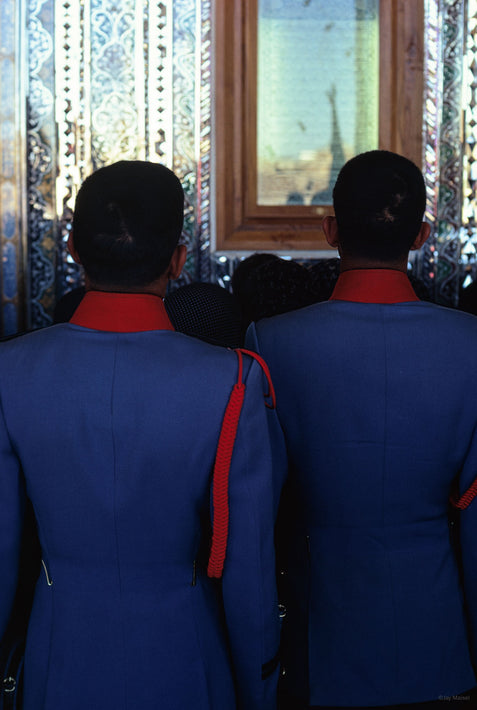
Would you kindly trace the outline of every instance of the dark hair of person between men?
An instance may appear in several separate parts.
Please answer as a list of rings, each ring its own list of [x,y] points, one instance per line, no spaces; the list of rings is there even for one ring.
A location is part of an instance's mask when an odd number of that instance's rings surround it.
[[[165,273],[182,232],[184,199],[183,190],[179,180],[170,169],[160,164],[141,161],[121,161],[99,169],[86,179],[77,195],[73,220],[73,243],[86,273],[93,284],[114,287],[134,288],[150,284]]]
[[[385,150],[375,150],[358,155],[346,163],[340,171],[333,192],[333,202],[342,249],[350,256],[368,258],[384,262],[400,258],[407,254],[419,232],[424,214],[426,198],[425,183],[420,169],[411,161],[400,155]]]
[[[164,304],[170,319],[176,331],[192,336],[213,344],[231,348],[237,348],[243,346],[241,311],[238,303],[234,295],[218,284],[212,283],[197,282],[185,285],[173,291],[165,297]]]

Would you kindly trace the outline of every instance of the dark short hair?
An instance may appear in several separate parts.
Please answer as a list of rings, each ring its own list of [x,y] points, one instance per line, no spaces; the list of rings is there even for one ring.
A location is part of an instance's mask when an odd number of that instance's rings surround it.
[[[206,341],[210,343],[226,347],[235,348],[242,346],[243,342],[241,328],[241,311],[237,300],[234,295],[216,283],[196,282],[182,286],[166,296],[164,303],[167,312],[175,330]]]
[[[142,161],[121,161],[97,170],[85,180],[77,195],[73,220],[73,242],[86,273],[93,283],[110,286],[137,287],[150,284],[165,272],[181,235],[183,223],[184,199],[183,190],[179,180],[172,171],[160,164]]]
[[[245,330],[251,322],[281,314],[307,306],[316,301],[312,288],[312,277],[307,268],[294,261],[277,257],[272,259],[262,260],[255,267],[250,269],[247,275],[247,279],[234,283],[234,293],[239,301]]]
[[[407,254],[419,232],[424,214],[426,199],[426,191],[422,172],[411,160],[392,152],[381,150],[375,150],[358,155],[347,162],[340,171],[333,192],[333,202],[341,246],[348,255],[385,261],[403,257]]]

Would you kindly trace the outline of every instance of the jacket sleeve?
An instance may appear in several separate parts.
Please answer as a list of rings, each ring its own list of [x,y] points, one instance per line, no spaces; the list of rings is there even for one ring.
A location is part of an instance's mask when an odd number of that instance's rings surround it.
[[[3,637],[11,614],[17,586],[25,504],[26,498],[20,464],[11,444],[5,422],[3,410],[0,404],[0,566],[1,574],[0,595],[0,641]]]
[[[222,580],[223,598],[237,691],[239,710],[271,710],[276,708],[276,690],[278,678],[279,617],[275,575],[274,536],[274,501],[278,493],[274,489],[273,461],[261,369],[257,363],[246,358],[248,370],[244,402],[239,421],[229,476],[228,498],[229,502],[229,523],[227,549]]]
[[[270,439],[273,460],[272,464],[274,480],[274,510],[275,518],[277,517],[281,493],[288,474],[288,462],[286,444],[284,433],[279,420],[276,409],[267,408],[267,421]],[[251,323],[247,331],[246,336],[245,347],[250,350],[260,355],[260,351],[255,323]],[[264,387],[267,387],[267,383],[264,383]]]
[[[472,658],[475,670],[477,673],[477,543],[477,496],[466,509],[461,511],[459,524],[460,532],[460,543],[464,588]],[[459,480],[459,495],[463,495],[477,478],[477,427],[476,427]]]

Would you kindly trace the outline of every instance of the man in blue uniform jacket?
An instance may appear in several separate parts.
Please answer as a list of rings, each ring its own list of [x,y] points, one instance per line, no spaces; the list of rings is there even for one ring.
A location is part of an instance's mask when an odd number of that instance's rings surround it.
[[[378,707],[430,702],[424,708],[477,707],[475,692],[477,652],[477,500],[460,513],[462,579],[449,531],[448,506],[454,484],[457,497],[467,490],[477,476],[477,318],[418,300],[406,276],[408,252],[421,246],[430,232],[423,220],[426,188],[420,170],[407,159],[386,151],[373,151],[354,158],[343,167],[334,190],[335,217],[327,217],[323,225],[328,242],[341,253],[341,273],[331,300],[255,324],[249,330],[247,342],[266,358],[275,385],[279,418],[285,433],[290,462],[287,521],[281,553],[286,555],[286,602],[288,609],[283,636],[284,706],[297,710],[310,707]]]
[[[27,639],[24,670],[24,710],[272,710],[276,704],[277,659],[279,626],[275,581],[273,538],[275,484],[262,369],[255,360],[242,355],[240,376],[238,354],[174,332],[162,303],[168,281],[180,275],[186,249],[178,244],[183,222],[183,192],[178,179],[165,166],[137,161],[125,161],[100,169],[87,179],[78,194],[70,250],[86,271],[86,294],[71,321],[9,341],[0,347],[0,638],[9,620],[18,574],[18,558],[26,496],[32,501],[42,552],[42,570],[36,586]],[[228,486],[221,509],[222,528],[217,531],[218,558],[208,566],[220,581],[207,576],[210,535],[211,480],[221,427],[230,394],[239,377],[243,401],[228,478]]]

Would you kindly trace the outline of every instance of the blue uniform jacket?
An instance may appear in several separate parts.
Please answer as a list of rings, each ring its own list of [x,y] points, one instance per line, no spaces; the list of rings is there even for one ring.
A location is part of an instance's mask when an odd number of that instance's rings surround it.
[[[449,531],[448,500],[455,478],[462,493],[477,476],[477,318],[424,302],[370,303],[333,300],[260,322],[248,330],[248,347],[255,348],[268,362],[277,393],[277,410],[285,435],[291,465],[287,494],[290,518],[284,535],[287,555],[287,615],[282,639],[287,690],[315,705],[383,705],[428,701],[462,692],[477,684],[472,664],[477,662],[477,499],[461,515],[462,585]]]
[[[44,562],[36,588],[25,656],[24,710],[143,710],[147,708],[213,710],[270,710],[275,707],[276,668],[279,634],[273,551],[274,484],[262,371],[257,363],[245,358],[246,391],[229,477],[229,536],[222,583],[207,578],[206,570],[210,531],[210,481],[220,428],[230,392],[237,378],[237,355],[169,330],[122,333],[100,331],[72,324],[62,324],[6,342],[0,346],[0,608],[0,637],[9,617],[17,578],[18,556],[25,496],[32,499]]]

